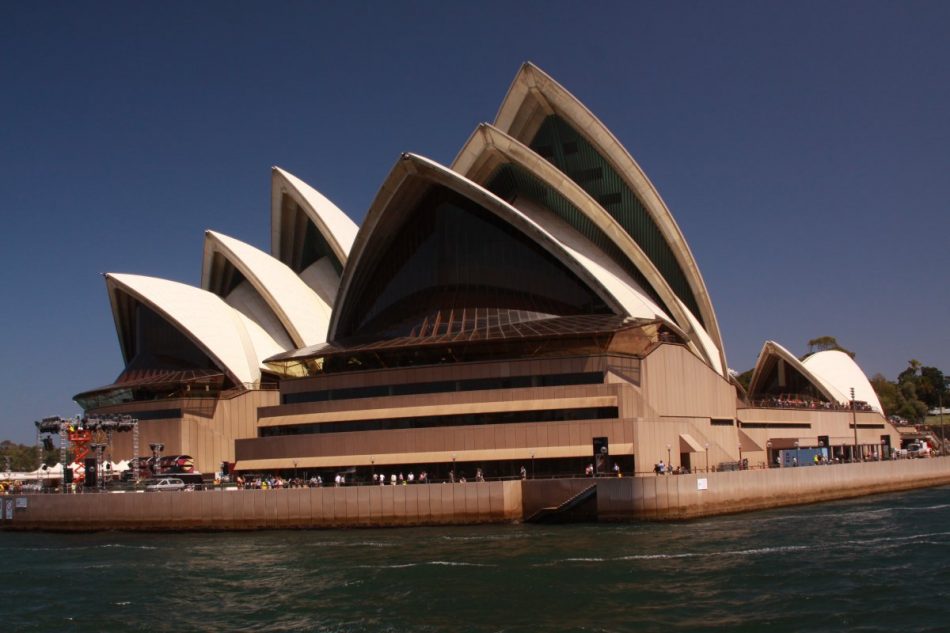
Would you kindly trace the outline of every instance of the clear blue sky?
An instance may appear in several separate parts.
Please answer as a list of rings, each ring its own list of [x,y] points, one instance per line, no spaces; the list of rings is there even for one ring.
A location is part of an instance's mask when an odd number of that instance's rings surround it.
[[[672,211],[697,258],[719,318],[731,367],[750,369],[764,340],[773,339],[802,354],[809,338],[829,334],[854,351],[867,374],[882,373],[893,379],[912,357],[950,373],[950,254],[950,3],[944,2],[501,2],[339,2],[10,2],[0,3],[0,255],[2,262],[0,437],[31,442],[35,418],[78,413],[72,394],[111,382],[123,367],[101,271],[139,273],[199,284],[204,229],[213,228],[269,250],[269,167],[279,164],[317,188],[358,222],[400,152],[412,151],[448,164],[479,121],[491,121],[520,63],[531,59],[582,100],[619,138],[649,175]]]

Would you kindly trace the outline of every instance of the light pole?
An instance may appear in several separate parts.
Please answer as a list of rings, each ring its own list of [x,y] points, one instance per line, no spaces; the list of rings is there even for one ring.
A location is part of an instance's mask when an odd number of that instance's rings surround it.
[[[800,458],[800,452],[799,450],[800,444],[798,440],[795,440],[794,444],[796,451],[795,466],[799,466]]]
[[[533,451],[531,454],[532,475],[532,479],[536,478],[535,477],[535,454]]]
[[[854,436],[854,442],[852,456],[852,463],[857,460],[858,445],[858,441],[856,413],[855,393],[855,389],[851,386],[850,391],[851,405],[853,422]]]
[[[942,399],[942,394],[944,390],[946,390],[948,383],[948,379],[944,377],[942,388],[938,393],[938,405],[940,412],[941,447],[941,454],[945,454],[945,442],[944,419]]]
[[[767,456],[768,468],[771,468],[774,462],[772,455],[772,444],[771,440],[767,440]]]
[[[742,457],[742,447],[741,442],[738,446],[739,460],[739,470],[742,470],[742,464],[743,466]]]
[[[450,478],[452,483],[455,483],[456,479],[455,467],[456,461],[456,454],[453,453],[452,458],[452,469],[450,473]]]
[[[667,468],[668,472],[671,471],[671,445],[667,444],[666,448],[668,453]]]
[[[824,443],[823,441],[819,441],[819,463],[822,463],[824,460],[824,453],[822,449],[824,448]]]
[[[164,449],[164,443],[150,443],[149,446],[152,451],[153,456],[152,474],[158,474],[159,464],[160,455]]]
[[[103,475],[101,467],[102,455],[104,449],[106,445],[101,443],[94,443],[90,445],[94,452],[96,461],[95,465],[96,471],[96,489],[103,489]]]
[[[707,441],[705,444],[706,470],[707,474],[709,471],[709,444]]]
[[[371,475],[374,479],[375,477],[375,457],[371,455]]]

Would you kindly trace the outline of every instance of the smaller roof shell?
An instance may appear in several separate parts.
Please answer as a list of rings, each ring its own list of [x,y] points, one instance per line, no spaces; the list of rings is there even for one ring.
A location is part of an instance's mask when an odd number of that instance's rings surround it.
[[[855,388],[855,400],[867,403],[873,410],[883,414],[883,409],[875,391],[864,373],[850,355],[836,350],[829,350],[815,353],[801,361],[784,347],[773,341],[766,341],[759,355],[750,384],[749,393],[751,397],[757,391],[763,378],[766,364],[770,357],[778,357],[804,376],[810,382],[831,402],[846,404],[851,400],[850,389]]]
[[[125,293],[148,307],[185,335],[200,349],[235,383],[247,385],[260,383],[260,358],[255,350],[255,344],[245,326],[248,319],[229,306],[217,295],[185,284],[158,278],[139,275],[108,273],[105,277],[117,331],[125,362],[129,362],[135,353],[131,346],[133,325],[119,307],[119,296]],[[261,354],[278,346],[261,344]]]
[[[214,287],[215,281],[212,276],[214,254],[220,254],[243,275],[277,316],[297,347],[304,347],[325,341],[331,313],[331,308],[285,264],[264,252],[237,239],[209,230],[206,234],[201,286],[221,297],[223,289]]]
[[[348,216],[328,199],[299,178],[276,166],[272,170],[271,239],[272,253],[278,260],[286,261],[287,254],[280,252],[282,241],[281,233],[283,208],[281,203],[283,194],[289,195],[303,210],[309,219],[324,237],[341,264],[345,265],[359,228]]]
[[[814,374],[811,370],[804,366],[798,358],[783,346],[774,341],[766,341],[761,350],[750,382],[749,393],[752,398],[760,389],[760,382],[764,379],[767,364],[770,359],[774,357],[783,361],[803,376],[830,402],[841,403],[847,400],[839,390],[828,384],[820,377]]]
[[[802,365],[825,383],[836,389],[844,398],[843,402],[848,402],[850,398],[850,390],[854,388],[854,400],[866,402],[874,410],[883,414],[883,409],[879,399],[873,387],[865,374],[849,354],[836,350],[827,350],[812,354],[802,361]]]

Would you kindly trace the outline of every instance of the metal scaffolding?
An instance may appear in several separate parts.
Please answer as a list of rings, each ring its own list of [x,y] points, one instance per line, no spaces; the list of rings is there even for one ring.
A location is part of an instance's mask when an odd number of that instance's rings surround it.
[[[60,442],[60,461],[62,465],[65,479],[65,471],[69,466],[67,462],[67,450],[72,445],[75,449],[74,460],[80,460],[86,456],[92,447],[90,444],[94,433],[105,437],[108,442],[98,444],[95,449],[97,474],[98,476],[104,448],[108,447],[111,456],[113,432],[132,432],[133,458],[138,457],[139,439],[139,420],[128,415],[105,415],[68,418],[57,416],[48,417],[36,422],[38,447],[40,447],[40,435],[58,435]],[[136,480],[140,477],[136,469],[133,474]],[[61,487],[66,493],[66,485]],[[39,448],[41,456],[43,448]]]

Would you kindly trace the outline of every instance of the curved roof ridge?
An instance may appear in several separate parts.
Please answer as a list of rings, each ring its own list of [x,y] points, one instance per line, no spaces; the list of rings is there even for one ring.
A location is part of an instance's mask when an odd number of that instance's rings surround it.
[[[360,267],[382,217],[386,216],[392,199],[400,190],[406,180],[413,177],[422,178],[434,184],[444,186],[477,203],[496,215],[502,218],[540,246],[566,266],[618,314],[628,312],[622,302],[575,252],[565,246],[546,228],[540,225],[525,214],[476,183],[428,158],[405,152],[396,164],[381,187],[368,212],[353,247],[351,262],[344,271],[336,308],[334,309],[328,337],[331,341],[337,339],[340,320],[346,314],[354,276],[358,274]],[[401,205],[401,213],[408,213],[412,205]]]
[[[883,414],[883,408],[877,395],[866,375],[850,355],[839,350],[825,350],[812,354],[803,360],[802,364],[826,383],[835,387],[844,397],[846,402],[850,400],[850,389],[854,388],[856,400],[865,402],[874,410]]]
[[[666,241],[684,276],[700,312],[697,316],[720,351],[723,367],[727,367],[721,334],[709,294],[699,268],[680,228],[654,186],[632,156],[607,127],[578,99],[533,63],[526,62],[518,72],[508,91],[496,117],[495,126],[517,138],[521,139],[530,122],[537,123],[537,118],[530,120],[523,107],[530,94],[544,115],[557,113],[572,123],[576,131],[601,151],[603,159],[611,163],[617,173],[640,199],[645,209]]]
[[[566,251],[604,285],[605,289],[613,295],[630,316],[647,319],[659,318],[668,323],[679,326],[670,316],[648,296],[638,283],[609,258],[600,258],[595,246],[568,224],[556,216],[545,218],[550,212],[533,203],[527,204],[511,205],[536,225],[541,227],[557,240]]]
[[[597,229],[619,249],[629,262],[643,277],[669,312],[670,316],[689,339],[695,339],[696,351],[720,374],[724,374],[725,356],[697,319],[674,292],[667,281],[640,246],[606,210],[579,185],[525,144],[490,124],[482,123],[474,131],[453,162],[452,169],[472,180],[484,184],[497,166],[491,164],[489,154],[493,153],[525,170],[562,196],[595,225]]]
[[[159,278],[132,274],[108,273],[105,276],[114,318],[125,362],[129,363],[133,350],[128,348],[130,323],[119,310],[118,293],[124,293],[144,304],[187,337],[237,384],[258,384],[261,376],[260,368],[262,359],[257,356],[253,343],[238,312],[213,293],[182,283]]]
[[[817,374],[803,364],[797,357],[784,347],[775,341],[767,340],[763,345],[755,366],[748,391],[750,398],[754,396],[765,369],[765,364],[769,357],[773,356],[778,357],[800,373],[822,393],[829,401],[840,403],[847,402],[848,398],[833,385],[828,383],[823,377]]]
[[[272,170],[271,236],[272,254],[280,260],[283,254],[279,252],[281,241],[281,198],[283,193],[290,194],[305,212],[310,220],[326,240],[341,264],[345,265],[359,228],[343,211],[321,193],[302,180],[282,168],[274,166]]]
[[[202,272],[201,287],[220,296],[220,289],[213,288],[212,269],[214,253],[220,253],[247,279],[277,317],[298,348],[325,342],[332,309],[297,275],[287,265],[263,251],[242,241],[208,229],[206,235]]]

